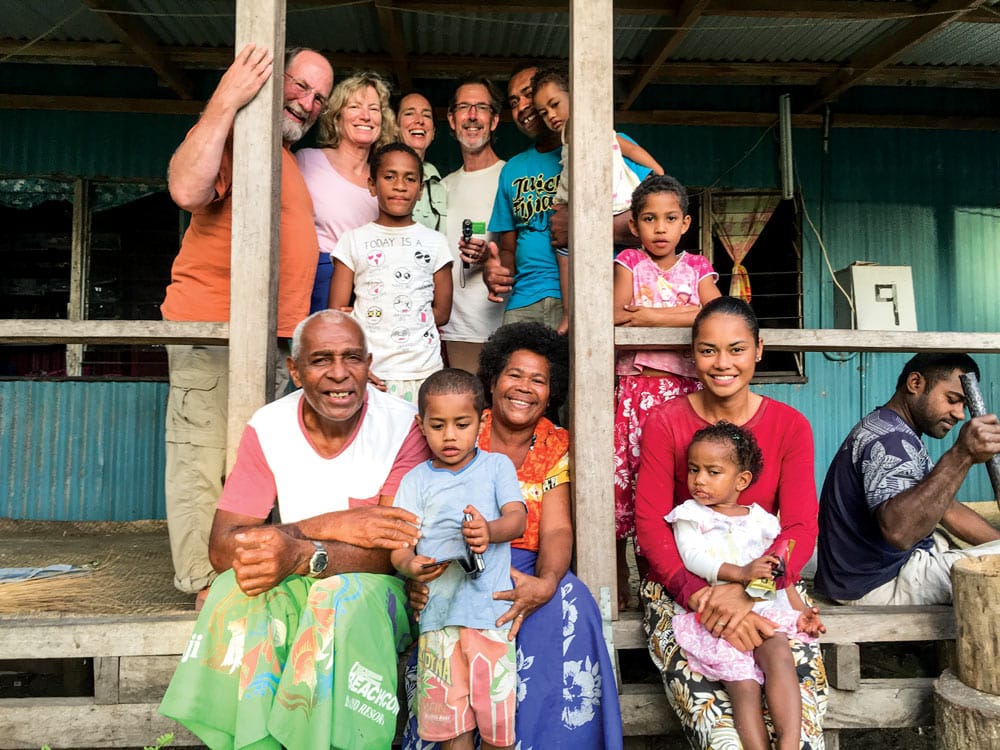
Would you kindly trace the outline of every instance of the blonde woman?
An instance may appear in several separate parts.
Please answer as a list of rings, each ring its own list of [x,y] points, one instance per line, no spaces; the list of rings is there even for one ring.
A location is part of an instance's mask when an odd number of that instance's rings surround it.
[[[295,155],[313,200],[315,227],[319,242],[319,258],[310,308],[311,312],[327,308],[332,268],[330,254],[345,231],[370,223],[379,215],[376,199],[369,191],[369,157],[373,150],[396,139],[397,131],[395,117],[389,103],[389,84],[375,72],[365,71],[346,78],[334,88],[328,104],[319,121],[317,140],[318,148],[301,149]]]

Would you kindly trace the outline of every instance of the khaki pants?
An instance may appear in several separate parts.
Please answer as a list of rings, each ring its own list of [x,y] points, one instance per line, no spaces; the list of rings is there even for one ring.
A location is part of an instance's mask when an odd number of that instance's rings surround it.
[[[952,548],[947,537],[939,532],[933,532],[934,546],[929,550],[915,550],[900,570],[895,578],[854,601],[842,601],[841,604],[866,605],[908,605],[947,604],[952,602],[951,568],[960,559],[1000,553],[1000,540],[964,549]]]
[[[553,329],[557,328],[562,319],[563,310],[561,298],[546,297],[533,304],[510,310],[505,310],[502,320],[503,325],[518,322],[535,322],[542,323]]]
[[[165,471],[165,493],[168,528],[175,575],[173,584],[181,591],[193,594],[208,586],[217,575],[208,558],[208,542],[217,501],[221,493],[225,474],[228,392],[228,348],[220,346],[167,345],[170,385],[166,412]],[[288,386],[289,380],[285,359],[288,353],[287,341],[279,340],[276,356],[275,397],[283,395]]]
[[[479,356],[484,344],[480,342],[454,341],[448,340],[444,342],[448,360],[449,367],[462,369],[474,375],[478,373]]]

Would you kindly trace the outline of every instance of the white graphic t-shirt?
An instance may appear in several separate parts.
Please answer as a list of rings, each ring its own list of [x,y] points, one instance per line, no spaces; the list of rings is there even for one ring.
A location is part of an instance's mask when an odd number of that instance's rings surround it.
[[[331,255],[354,272],[355,299],[353,314],[365,332],[373,359],[371,370],[378,377],[389,380],[421,380],[442,368],[440,341],[433,314],[434,273],[452,261],[445,235],[417,223],[404,227],[386,227],[373,222],[345,233]]]

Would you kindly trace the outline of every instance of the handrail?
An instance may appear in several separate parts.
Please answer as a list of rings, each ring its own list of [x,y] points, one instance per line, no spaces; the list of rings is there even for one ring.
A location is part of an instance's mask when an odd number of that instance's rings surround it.
[[[0,319],[0,344],[178,344],[225,345],[228,341],[229,323],[157,321],[88,320]]]
[[[225,344],[228,340],[228,323],[159,321],[0,319],[0,344],[173,344]],[[762,329],[761,335],[768,349],[777,351],[840,352],[916,352],[927,351],[981,353],[1000,353],[1000,332],[862,331],[846,329]],[[690,332],[687,328],[617,327],[613,330],[615,347],[623,349],[684,348],[690,345]]]
[[[761,336],[767,349],[777,351],[840,352],[927,352],[1000,353],[1000,332],[863,331],[846,329],[775,329],[761,329]],[[614,338],[616,347],[624,349],[649,349],[656,348],[679,349],[690,346],[690,330],[683,328],[615,327]]]

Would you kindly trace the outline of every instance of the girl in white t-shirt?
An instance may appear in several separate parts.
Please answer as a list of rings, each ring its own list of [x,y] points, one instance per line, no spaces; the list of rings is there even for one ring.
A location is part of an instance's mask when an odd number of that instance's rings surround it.
[[[372,358],[371,379],[375,384],[408,401],[415,402],[418,389],[423,380],[443,366],[438,326],[448,322],[452,301],[451,255],[445,236],[414,221],[411,214],[422,189],[422,162],[410,147],[400,143],[392,143],[379,148],[372,157],[368,188],[378,201],[379,215],[375,221],[348,232],[341,238],[332,254],[334,266],[330,295],[330,308],[348,310],[354,295],[353,315],[364,330]]]

